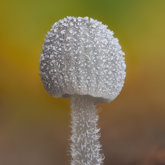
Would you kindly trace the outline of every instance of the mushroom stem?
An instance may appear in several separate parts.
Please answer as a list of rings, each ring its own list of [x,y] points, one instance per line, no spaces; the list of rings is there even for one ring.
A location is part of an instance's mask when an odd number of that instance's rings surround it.
[[[71,142],[71,157],[72,155],[71,165],[102,165],[103,163],[104,156],[100,153],[101,149],[101,145],[99,141],[100,136],[99,131],[100,129],[97,128],[97,123],[98,119],[97,110],[94,101],[94,97],[88,96],[74,95],[72,96],[71,97],[71,119],[72,117],[71,125],[72,129]]]

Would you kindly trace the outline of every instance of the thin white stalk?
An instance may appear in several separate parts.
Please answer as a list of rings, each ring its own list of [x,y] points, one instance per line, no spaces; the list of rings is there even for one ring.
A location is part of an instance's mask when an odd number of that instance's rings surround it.
[[[104,155],[100,153],[101,149],[101,145],[99,141],[100,136],[99,131],[100,129],[97,128],[97,124],[98,118],[97,111],[94,102],[94,98],[90,96],[86,96],[74,95],[72,96],[71,97],[71,119],[72,117],[71,125],[72,129],[71,142],[71,155],[72,159],[71,161],[71,165],[102,165],[103,163]]]

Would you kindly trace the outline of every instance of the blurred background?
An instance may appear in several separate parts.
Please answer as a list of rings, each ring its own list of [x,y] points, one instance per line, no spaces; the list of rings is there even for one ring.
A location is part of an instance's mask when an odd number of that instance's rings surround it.
[[[100,119],[98,124],[101,128],[101,141],[105,158],[104,165],[165,165],[165,0],[52,0],[1,0],[0,3],[0,165],[69,165],[70,159],[69,151],[70,121],[70,100],[62,98],[55,99],[48,94],[43,87],[39,74],[39,60],[43,42],[46,34],[54,23],[65,16],[88,16],[99,20],[108,25],[110,29],[114,31],[116,37],[118,37],[123,50],[126,54],[127,74],[125,85],[121,93],[116,100],[111,103],[98,106]]]

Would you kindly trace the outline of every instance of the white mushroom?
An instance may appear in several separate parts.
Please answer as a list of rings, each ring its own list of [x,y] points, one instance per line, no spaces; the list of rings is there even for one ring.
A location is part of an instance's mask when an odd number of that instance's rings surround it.
[[[47,34],[40,59],[40,74],[45,88],[53,97],[71,97],[71,107],[72,109],[71,114],[72,120],[71,124],[72,128],[71,145],[71,154],[72,158],[71,163],[73,165],[99,165],[103,164],[104,155],[100,153],[101,147],[99,141],[99,137],[97,125],[98,115],[95,107],[97,103],[111,102],[113,100],[118,96],[123,86],[126,73],[125,72],[126,66],[123,52],[117,38],[114,39],[113,32],[106,28],[107,26],[96,20],[86,17],[67,17],[55,23]]]

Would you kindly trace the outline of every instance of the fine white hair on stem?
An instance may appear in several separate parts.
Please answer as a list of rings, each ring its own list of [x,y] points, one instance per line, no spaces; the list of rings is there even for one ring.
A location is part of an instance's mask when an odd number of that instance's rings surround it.
[[[99,141],[100,136],[99,131],[100,129],[97,128],[97,123],[98,119],[97,110],[94,103],[94,98],[90,96],[82,96],[75,95],[71,96],[71,119],[72,117],[71,124],[72,129],[71,144],[71,157],[72,155],[71,165],[103,165],[104,155],[100,153],[101,151],[101,145]]]

